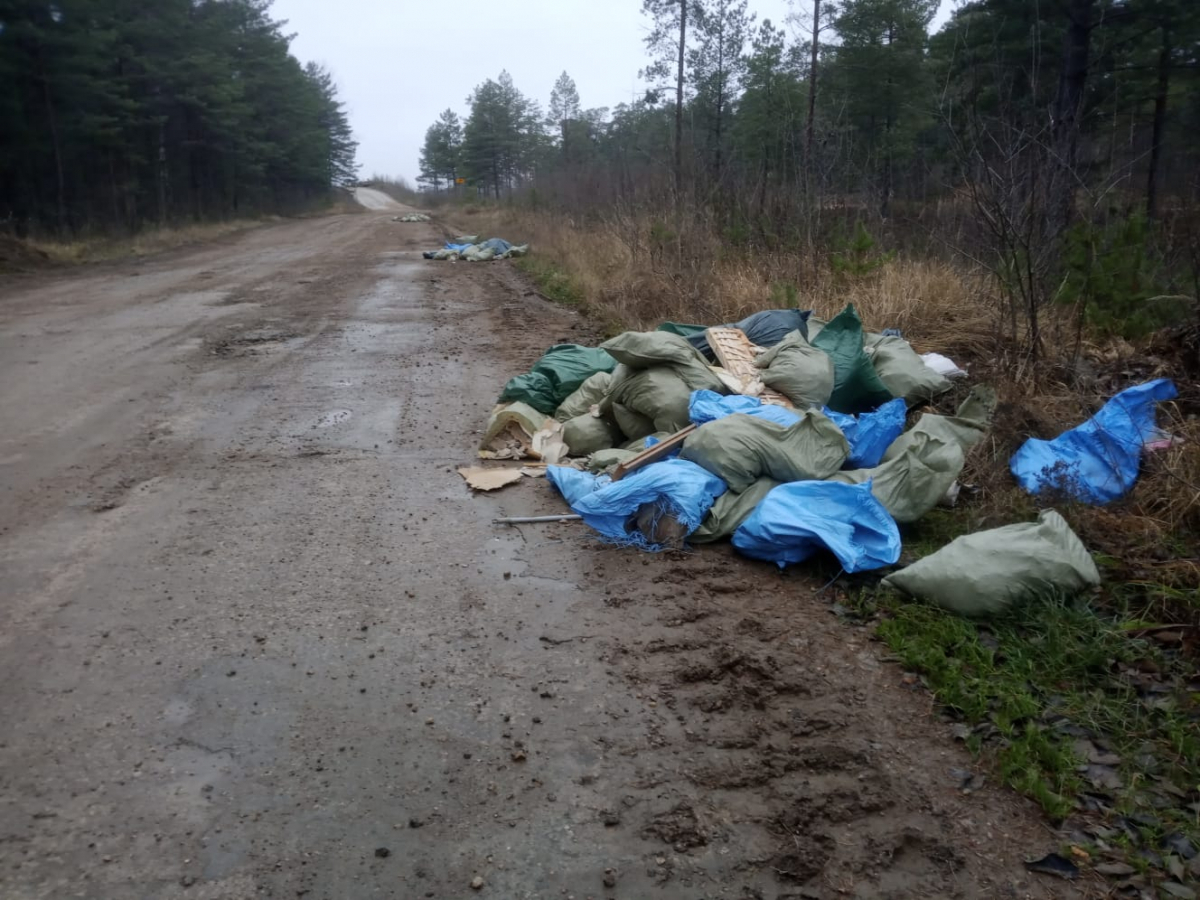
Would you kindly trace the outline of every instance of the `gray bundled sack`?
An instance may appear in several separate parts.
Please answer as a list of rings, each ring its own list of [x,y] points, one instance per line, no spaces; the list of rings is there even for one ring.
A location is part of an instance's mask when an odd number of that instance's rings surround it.
[[[946,443],[957,443],[965,454],[982,439],[990,426],[996,403],[995,390],[985,385],[976,385],[959,407],[956,416],[944,416],[927,413],[920,416],[914,426],[902,434],[888,447],[883,456],[884,463],[894,459],[904,453],[922,435],[928,435]]]
[[[951,389],[951,382],[928,366],[904,338],[881,335],[870,350],[871,362],[881,381],[894,396],[904,398],[910,407],[929,400]]]
[[[706,515],[699,528],[689,536],[689,542],[696,544],[707,543],[732,537],[733,534],[771,490],[781,483],[771,478],[760,478],[742,492],[727,491],[716,500]]]
[[[683,338],[667,332],[656,331],[652,332],[626,332],[601,344],[600,348],[606,351],[620,363],[632,369],[648,369],[653,367],[668,366],[673,369],[689,390],[712,390],[723,394],[727,392],[719,378],[710,369],[704,356]]]
[[[587,456],[598,451],[613,448],[623,437],[617,425],[606,416],[585,413],[570,419],[563,424],[562,439],[567,444],[569,455],[573,457]]]
[[[918,520],[934,507],[954,484],[964,465],[964,452],[959,443],[928,434],[918,434],[900,454],[874,468],[837,472],[827,480],[856,485],[871,480],[871,493],[887,510],[898,523],[910,523]]]
[[[733,492],[744,491],[760,478],[766,476],[783,483],[795,481],[824,479],[840,469],[849,454],[849,446],[844,434],[820,411],[808,410],[796,424],[786,427],[764,419],[739,413],[706,423],[684,441],[680,457],[695,463],[724,480]]]
[[[882,583],[910,595],[931,601],[942,607],[965,616],[985,616],[1002,611],[1017,601],[1048,594],[1073,594],[1100,583],[1100,575],[1090,553],[1059,513],[1052,509],[1040,512],[1038,522],[1011,525],[959,537],[940,550],[885,578]]]
[[[821,407],[828,403],[833,391],[835,373],[833,359],[822,350],[812,347],[800,331],[793,331],[773,348],[759,355],[755,360],[755,364],[761,371],[760,377],[765,385],[787,396],[798,408]]]
[[[593,406],[601,404],[609,390],[612,379],[612,374],[605,372],[597,372],[585,379],[580,386],[561,403],[555,413],[555,420],[565,422],[577,416],[588,413]]]
[[[633,438],[660,431],[674,433],[690,424],[688,409],[692,391],[674,366],[660,365],[630,373],[612,387],[609,395],[614,405],[614,415],[618,406],[641,417],[637,421],[623,415],[616,417],[623,433]],[[635,428],[639,433],[645,430],[645,420],[653,424],[648,432],[633,434],[625,429],[629,420],[636,422]]]

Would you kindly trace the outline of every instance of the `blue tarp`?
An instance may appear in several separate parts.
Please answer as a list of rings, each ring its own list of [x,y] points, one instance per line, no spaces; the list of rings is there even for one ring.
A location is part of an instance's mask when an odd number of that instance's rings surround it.
[[[805,481],[781,485],[770,491],[732,536],[732,544],[743,554],[750,557],[775,562],[780,568],[803,561],[822,549],[831,550],[847,573],[869,570],[893,564],[898,560],[901,547],[898,527],[888,512],[872,494],[870,482],[854,485],[833,482]]]
[[[1130,490],[1137,479],[1142,445],[1158,436],[1155,420],[1155,403],[1177,397],[1177,389],[1170,379],[1158,379],[1122,391],[1109,400],[1091,419],[1049,441],[1031,438],[1011,457],[1010,468],[1020,485],[1028,492],[1038,494],[1045,490],[1060,491],[1071,497],[1093,505],[1104,505],[1120,497]]]
[[[547,469],[547,477],[563,495],[574,512],[578,514],[608,542],[654,550],[663,549],[632,528],[630,521],[644,504],[655,504],[660,515],[669,514],[682,523],[688,535],[698,527],[715,500],[726,491],[725,483],[699,466],[685,460],[669,459],[642,467],[616,483],[605,475],[598,476],[568,467],[552,466]]]
[[[872,468],[880,464],[886,450],[904,430],[908,406],[903,398],[896,398],[883,404],[874,411],[853,416],[837,412],[826,407],[822,410],[842,431],[850,444],[851,452],[844,469]]]
[[[699,426],[735,413],[740,413],[766,419],[786,427],[793,425],[802,419],[800,414],[780,406],[762,403],[759,398],[740,395],[723,396],[713,391],[703,390],[692,392],[689,404],[689,418],[692,423]]]

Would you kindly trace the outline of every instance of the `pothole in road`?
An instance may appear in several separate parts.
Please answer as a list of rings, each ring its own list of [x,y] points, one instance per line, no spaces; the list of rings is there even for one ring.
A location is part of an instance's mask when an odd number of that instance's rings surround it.
[[[338,425],[348,420],[352,415],[352,411],[347,409],[337,409],[322,414],[314,423],[311,428],[326,428]]]
[[[298,337],[298,333],[274,329],[255,329],[214,343],[211,350],[212,354],[221,357],[231,357],[255,354]]]

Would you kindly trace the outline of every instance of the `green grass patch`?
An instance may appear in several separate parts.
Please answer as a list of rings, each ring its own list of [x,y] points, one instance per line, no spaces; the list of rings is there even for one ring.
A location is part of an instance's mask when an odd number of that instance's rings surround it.
[[[584,293],[567,272],[543,257],[535,256],[526,256],[515,259],[515,263],[518,269],[530,277],[541,293],[551,301],[573,307],[579,306],[584,298]]]
[[[1037,801],[1051,818],[1059,821],[1078,811],[1096,813],[1105,819],[1137,819],[1147,849],[1170,834],[1182,834],[1200,843],[1200,696],[1189,661],[1138,635],[1139,624],[1085,604],[1046,597],[1021,604],[1001,616],[978,622],[881,590],[863,592],[849,603],[857,615],[878,615],[877,633],[905,667],[918,673],[950,714],[970,727],[964,731],[968,747],[992,760],[1002,781]],[[1114,756],[1099,767],[1086,757],[1091,746]]]

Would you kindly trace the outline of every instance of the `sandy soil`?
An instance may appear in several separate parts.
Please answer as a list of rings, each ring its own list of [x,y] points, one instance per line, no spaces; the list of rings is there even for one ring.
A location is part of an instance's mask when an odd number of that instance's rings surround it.
[[[508,264],[427,263],[418,251],[441,243],[436,225],[392,223],[390,211],[285,223],[162,257],[0,282],[0,723],[0,893],[6,898],[680,898],[978,898],[1067,896],[1020,863],[1055,848],[1055,837],[1026,802],[992,786],[966,796],[958,789],[973,763],[929,704],[863,630],[839,621],[810,575],[744,562],[723,548],[660,556],[603,547],[577,524],[496,528],[493,516],[556,513],[564,508],[545,480],[528,480],[491,495],[471,496],[454,467],[468,462],[499,387],[554,342],[594,340],[588,324],[534,296]]]

